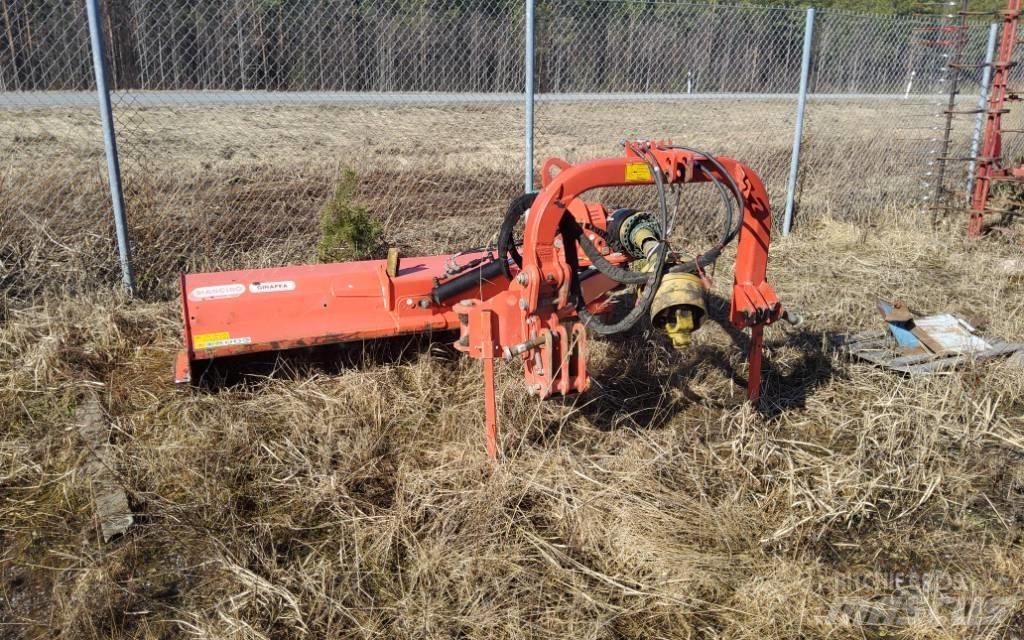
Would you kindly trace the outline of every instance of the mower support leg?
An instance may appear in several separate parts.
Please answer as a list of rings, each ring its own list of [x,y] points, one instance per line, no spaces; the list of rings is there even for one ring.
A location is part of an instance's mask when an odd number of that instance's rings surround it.
[[[483,358],[485,417],[485,443],[487,455],[491,460],[496,460],[497,454],[497,416],[495,386],[495,375],[494,358]]]
[[[483,365],[485,416],[485,446],[488,457],[492,460],[496,460],[498,448],[497,415],[496,400],[495,369],[494,359],[497,346],[494,339],[494,323],[491,310],[483,310],[480,315],[482,332],[481,349]]]
[[[751,339],[748,359],[749,363],[748,384],[748,400],[752,403],[756,404],[759,399],[761,388],[763,345],[763,336],[764,324],[756,324],[751,327]]]

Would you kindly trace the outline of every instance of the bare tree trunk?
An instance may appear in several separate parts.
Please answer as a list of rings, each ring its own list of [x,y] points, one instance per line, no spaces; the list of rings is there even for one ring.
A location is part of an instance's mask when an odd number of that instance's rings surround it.
[[[243,15],[242,10],[240,5],[236,3],[236,16],[238,52],[239,76],[240,87],[243,91],[247,89],[246,76],[245,53],[245,48],[243,40],[242,25]]]
[[[30,52],[34,47],[34,43],[32,33],[32,25],[27,6],[23,3],[22,5],[24,21],[24,26],[26,38],[26,47]]]
[[[425,90],[424,83],[428,73],[428,44],[429,38],[426,31],[427,19],[425,8],[421,5],[418,18],[419,26],[418,32],[419,36],[419,68],[414,76],[416,80],[415,85],[407,87],[419,90]]]
[[[115,88],[121,86],[120,81],[120,66],[118,63],[118,49],[116,45],[111,17],[109,7],[104,4],[104,16],[106,24],[106,31],[108,42],[107,50],[108,52],[108,60],[111,77],[111,87]]]
[[[5,30],[12,62],[11,66],[13,73],[14,86],[20,88],[20,84],[17,54],[17,50],[14,39],[12,23],[10,17],[7,0],[0,0],[0,6],[2,6],[5,25]],[[7,90],[5,83],[3,90]],[[2,76],[0,76],[0,80],[3,80]]]

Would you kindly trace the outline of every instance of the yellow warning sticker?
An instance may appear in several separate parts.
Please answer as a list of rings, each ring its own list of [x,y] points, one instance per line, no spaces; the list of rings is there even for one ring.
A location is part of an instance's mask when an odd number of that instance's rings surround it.
[[[648,182],[652,180],[651,172],[649,166],[643,162],[636,163],[628,163],[625,167],[625,182]]]
[[[229,332],[213,332],[215,333],[198,334],[193,337],[193,345],[194,349],[203,349],[210,348],[231,339]]]

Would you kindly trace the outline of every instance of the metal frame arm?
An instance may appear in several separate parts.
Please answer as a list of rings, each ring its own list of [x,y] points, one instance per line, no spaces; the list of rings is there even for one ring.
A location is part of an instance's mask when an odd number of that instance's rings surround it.
[[[739,328],[775,322],[783,310],[766,277],[771,230],[771,215],[768,195],[756,171],[731,158],[718,156],[713,163],[700,154],[651,143],[641,143],[646,156],[655,161],[667,184],[697,183],[731,178],[740,189],[744,206],[738,241],[736,268],[730,321]],[[536,311],[545,286],[557,288],[563,286],[570,275],[565,268],[557,243],[560,221],[565,213],[581,210],[572,203],[586,192],[596,188],[647,185],[655,183],[648,161],[628,145],[625,156],[596,160],[573,165],[557,159],[547,161],[542,170],[542,189],[537,195],[526,223],[522,254],[525,285],[521,284],[525,316]],[[719,166],[728,172],[729,176],[722,175]],[[561,169],[553,176],[552,169]]]

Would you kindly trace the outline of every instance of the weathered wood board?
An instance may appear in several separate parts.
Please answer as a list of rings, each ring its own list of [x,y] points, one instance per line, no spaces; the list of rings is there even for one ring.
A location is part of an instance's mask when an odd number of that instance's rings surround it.
[[[113,472],[114,459],[110,452],[109,435],[109,425],[99,400],[95,395],[86,394],[76,411],[76,421],[78,432],[89,452],[82,466],[83,474],[89,484],[94,501],[94,509],[104,542],[108,542],[115,537],[123,534],[133,523],[133,517],[126,493]]]
[[[1024,343],[1010,343],[997,338],[985,337],[990,348],[969,353],[946,353],[942,354],[922,353],[911,355],[902,355],[895,347],[893,341],[884,330],[878,330],[849,335],[839,335],[832,338],[833,344],[850,355],[888,369],[909,374],[926,374],[952,370],[969,362],[983,361],[1002,356],[1008,356],[1024,351]]]

